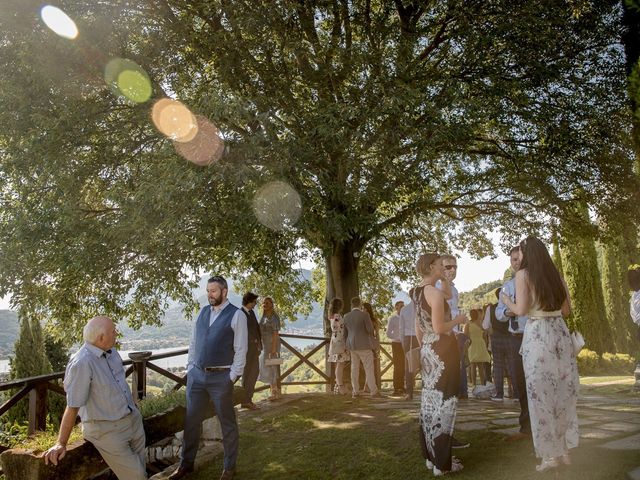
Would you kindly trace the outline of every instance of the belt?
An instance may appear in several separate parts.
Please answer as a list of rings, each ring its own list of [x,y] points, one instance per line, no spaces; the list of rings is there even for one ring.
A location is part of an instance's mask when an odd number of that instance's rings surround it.
[[[230,367],[205,367],[202,369],[206,372],[216,372],[229,371],[230,369]]]
[[[523,335],[523,333],[518,333],[510,332],[509,331],[510,335],[517,337],[522,337]]]

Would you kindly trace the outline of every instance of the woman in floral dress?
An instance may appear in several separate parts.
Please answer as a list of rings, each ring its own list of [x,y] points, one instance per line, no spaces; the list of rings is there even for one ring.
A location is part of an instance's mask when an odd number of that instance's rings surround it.
[[[336,393],[343,394],[349,393],[343,382],[344,363],[350,360],[350,356],[349,352],[346,348],[344,333],[344,322],[341,314],[343,306],[343,301],[339,298],[334,298],[331,302],[329,312],[329,318],[331,330],[331,338],[329,348],[329,354],[328,361],[335,364]]]
[[[455,421],[460,377],[460,358],[456,340],[452,333],[453,326],[466,323],[466,316],[462,314],[452,320],[450,311],[443,292],[434,286],[438,280],[442,280],[444,292],[448,290],[448,285],[444,277],[444,269],[441,258],[437,253],[420,255],[415,269],[422,277],[422,284],[415,288],[413,301],[416,308],[416,332],[421,348],[421,370],[423,386],[419,418],[421,427],[420,436],[422,451],[427,466],[437,476],[462,470],[462,464],[451,453],[452,438]]]
[[[259,378],[261,382],[270,384],[271,394],[267,399],[272,401],[280,398],[281,394],[278,384],[278,378],[279,366],[275,365],[266,365],[265,360],[271,356],[279,355],[280,351],[280,343],[279,332],[281,328],[281,322],[279,317],[275,310],[272,297],[265,297],[263,301],[263,312],[259,323],[263,345],[263,349],[260,358],[260,371]]]
[[[576,358],[569,332],[563,318],[570,314],[570,300],[567,286],[555,266],[544,244],[534,236],[520,242],[521,269],[516,273],[516,304],[504,294],[502,298],[507,307],[517,315],[528,315],[521,348],[534,446],[537,457],[543,459],[536,469],[540,472],[557,467],[561,463],[570,464],[569,449],[577,447],[579,438],[577,414],[576,410],[579,381]]]

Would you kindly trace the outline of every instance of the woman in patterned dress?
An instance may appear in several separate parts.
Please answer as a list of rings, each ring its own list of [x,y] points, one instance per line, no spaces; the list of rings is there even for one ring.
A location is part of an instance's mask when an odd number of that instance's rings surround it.
[[[271,356],[279,355],[280,351],[280,344],[279,331],[281,328],[281,322],[279,317],[275,310],[272,297],[265,297],[263,301],[263,312],[259,323],[263,345],[263,349],[260,358],[260,371],[259,378],[261,382],[270,384],[271,394],[267,399],[271,401],[276,400],[282,396],[278,385],[278,378],[279,366],[275,365],[266,365],[265,360]]]
[[[339,298],[333,298],[330,305],[329,312],[329,318],[331,330],[331,338],[329,348],[329,355],[328,360],[332,363],[336,363],[335,369],[336,387],[336,392],[343,395],[349,392],[343,382],[344,363],[350,360],[350,356],[349,352],[346,348],[344,333],[344,322],[341,314],[343,306],[343,301]]]
[[[569,332],[563,318],[570,314],[570,301],[568,289],[555,266],[544,244],[534,236],[520,242],[521,267],[516,274],[516,304],[503,294],[503,301],[514,314],[528,316],[521,347],[534,446],[537,457],[543,459],[536,469],[540,472],[557,467],[561,463],[570,464],[569,449],[577,447],[579,438],[577,414],[576,410],[579,380],[576,359]]]
[[[448,284],[444,277],[444,269],[441,257],[436,253],[420,255],[415,269],[422,277],[422,283],[415,288],[413,301],[416,309],[416,334],[421,346],[422,399],[419,417],[421,429],[420,436],[422,451],[427,466],[437,476],[461,470],[463,466],[451,453],[451,444],[455,420],[460,377],[460,358],[456,340],[452,333],[453,326],[466,323],[467,318],[463,313],[452,320],[450,311],[443,292],[434,286],[437,281],[442,280],[444,292],[448,290]]]

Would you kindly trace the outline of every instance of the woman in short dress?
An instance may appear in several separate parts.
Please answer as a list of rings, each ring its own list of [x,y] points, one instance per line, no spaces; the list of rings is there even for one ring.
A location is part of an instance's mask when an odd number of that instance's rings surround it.
[[[471,309],[470,314],[471,319],[469,323],[465,325],[464,332],[470,339],[470,343],[468,349],[468,356],[470,364],[470,368],[471,380],[475,386],[478,385],[476,371],[479,371],[480,381],[479,385],[486,385],[486,367],[491,360],[485,339],[485,332],[482,326],[482,309]]]
[[[414,289],[413,300],[416,310],[416,334],[421,346],[421,371],[423,387],[419,417],[421,429],[420,436],[422,451],[427,466],[437,476],[462,470],[463,466],[451,453],[452,438],[455,421],[460,377],[460,358],[456,340],[451,331],[455,326],[466,322],[466,317],[463,313],[452,320],[450,311],[443,292],[434,286],[439,279],[443,282],[443,290],[447,289],[442,258],[435,253],[421,255],[415,269],[422,277],[422,283]]]
[[[342,315],[343,301],[339,298],[333,298],[331,302],[328,315],[331,331],[331,338],[329,348],[329,354],[328,361],[335,364],[335,380],[336,378],[335,392],[343,395],[348,393],[348,390],[344,384],[343,377],[345,362],[350,361],[350,355],[348,350],[346,350],[346,339],[344,335],[344,323]]]
[[[570,314],[570,300],[568,290],[542,241],[534,237],[529,237],[520,243],[521,266],[516,275],[516,303],[503,293],[502,300],[515,315],[528,315],[521,348],[526,384],[527,395],[535,453],[542,461],[535,469],[540,472],[557,467],[561,463],[570,464],[569,449],[577,447],[579,437],[577,411],[576,412],[579,381],[576,358],[569,332],[563,318]]]
[[[276,365],[265,365],[265,360],[271,356],[279,355],[280,351],[280,346],[279,331],[281,328],[281,322],[279,316],[275,311],[273,299],[270,297],[265,297],[262,304],[263,311],[262,316],[259,322],[263,346],[262,352],[260,358],[260,373],[259,378],[261,382],[269,384],[271,389],[271,395],[267,398],[272,401],[280,398],[281,394],[278,385],[278,375],[279,367]]]

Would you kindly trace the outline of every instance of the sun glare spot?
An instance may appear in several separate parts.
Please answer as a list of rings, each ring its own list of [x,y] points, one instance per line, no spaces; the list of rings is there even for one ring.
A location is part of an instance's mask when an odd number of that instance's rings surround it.
[[[167,98],[159,99],[153,106],[152,111],[152,120],[158,130],[173,141],[182,143],[192,141],[196,136],[198,132],[198,122],[194,114],[185,105],[178,101]]]
[[[253,202],[253,210],[259,222],[266,227],[278,231],[282,231],[293,227],[296,223],[301,215],[302,207],[300,196],[292,186],[285,182],[281,181],[273,181],[260,188],[255,195]]]
[[[41,8],[41,17],[46,26],[59,36],[69,39],[75,39],[78,34],[78,30],[76,24],[68,15],[58,8],[53,6],[48,5]]]
[[[143,103],[150,99],[152,92],[152,88],[151,81],[144,69],[131,60],[119,58],[114,58],[108,62],[105,68],[105,81],[111,89],[114,94],[118,96],[123,96],[136,103]]]
[[[189,161],[197,165],[206,166],[220,159],[224,151],[224,142],[220,135],[218,128],[206,118],[202,116],[196,116],[197,126],[197,132],[192,140],[185,142],[174,142],[174,146],[179,154]]]

